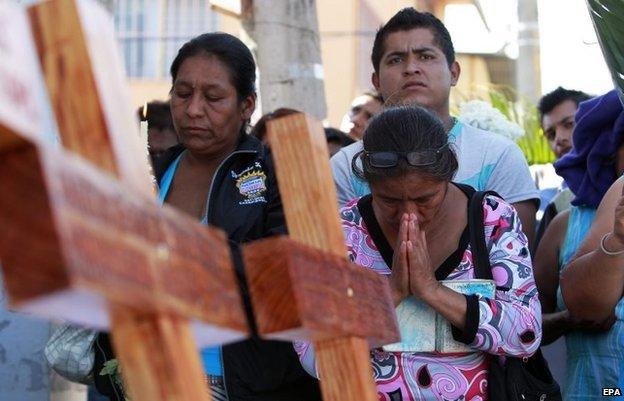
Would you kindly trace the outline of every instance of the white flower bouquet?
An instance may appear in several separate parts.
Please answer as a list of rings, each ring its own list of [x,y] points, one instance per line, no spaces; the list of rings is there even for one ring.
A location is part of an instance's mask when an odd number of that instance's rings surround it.
[[[460,114],[458,118],[461,122],[474,127],[501,135],[515,142],[518,138],[522,137],[525,133],[524,129],[517,124],[509,120],[499,110],[495,108],[488,102],[480,100],[474,100],[464,103],[460,107]]]

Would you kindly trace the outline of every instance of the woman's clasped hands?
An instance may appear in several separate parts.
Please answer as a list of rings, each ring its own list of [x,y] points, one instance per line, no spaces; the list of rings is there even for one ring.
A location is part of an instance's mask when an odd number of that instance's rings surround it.
[[[426,299],[428,294],[435,292],[440,285],[435,276],[435,272],[430,260],[425,233],[421,228],[416,215],[404,213],[401,218],[397,240],[394,250],[392,269],[389,279],[393,295],[393,300],[396,306],[405,298],[410,295],[420,299]]]

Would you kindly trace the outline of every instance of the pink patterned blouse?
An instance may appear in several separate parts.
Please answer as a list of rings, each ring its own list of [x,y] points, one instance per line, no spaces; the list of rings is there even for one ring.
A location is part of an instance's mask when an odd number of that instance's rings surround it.
[[[476,352],[456,354],[388,352],[378,349],[370,351],[379,401],[426,400],[450,400],[479,401],[487,399],[487,381],[489,361],[485,354],[507,355],[520,357],[532,355],[538,348],[541,337],[541,309],[535,284],[527,241],[514,208],[498,197],[488,196],[484,199],[485,237],[493,274],[497,287],[495,299],[489,299],[475,295],[467,297],[466,329],[462,332],[454,328],[453,332],[456,340],[468,344]],[[350,261],[374,270],[380,274],[390,274],[390,269],[384,260],[391,261],[391,250],[387,244],[370,234],[379,227],[369,229],[364,223],[360,209],[364,210],[367,200],[370,208],[370,195],[348,203],[340,212]],[[466,228],[458,249],[436,272],[437,279],[460,280],[475,278],[471,249]],[[305,369],[316,377],[314,353],[311,343],[297,342],[295,348]]]

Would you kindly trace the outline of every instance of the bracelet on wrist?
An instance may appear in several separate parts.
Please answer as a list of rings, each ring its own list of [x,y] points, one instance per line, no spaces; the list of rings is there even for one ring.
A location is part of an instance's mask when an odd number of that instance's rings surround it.
[[[605,244],[607,237],[613,233],[609,232],[604,235],[603,236],[600,242],[600,250],[605,254],[608,256],[617,256],[622,255],[624,254],[624,250],[616,251],[615,252],[607,250]]]

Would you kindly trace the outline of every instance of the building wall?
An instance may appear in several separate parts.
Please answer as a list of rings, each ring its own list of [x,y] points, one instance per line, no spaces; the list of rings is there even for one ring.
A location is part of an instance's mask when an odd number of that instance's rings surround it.
[[[332,1],[318,1],[319,27],[321,37],[323,61],[325,70],[325,84],[328,108],[328,121],[330,125],[338,126],[352,99],[362,92],[373,89],[371,78],[373,68],[370,57],[376,31],[382,24],[388,20],[399,10],[405,7],[415,6],[422,11],[428,6],[433,6],[435,2],[428,2],[409,0],[345,0],[338,6]],[[489,84],[491,80],[487,62],[484,57],[476,55],[458,55],[458,60],[462,68],[459,82],[452,94],[455,98],[472,93],[472,88]]]
[[[208,1],[202,0],[116,0],[114,11],[114,19],[118,42],[123,56],[126,72],[129,76],[132,99],[135,106],[139,107],[150,100],[165,100],[169,97],[170,84],[169,67],[178,50],[185,42],[202,33],[218,30],[219,15],[211,11]]]
[[[169,79],[150,80],[146,79],[132,79],[130,82],[130,88],[132,103],[137,109],[143,106],[145,102],[149,102],[155,100],[166,101],[169,96],[169,92],[171,88],[171,83]]]
[[[395,13],[401,8],[411,6],[423,7],[433,5],[433,1],[397,0],[351,0],[331,1],[317,0],[317,6],[322,58],[324,70],[326,100],[328,112],[325,122],[332,126],[338,126],[352,99],[363,91],[372,90],[371,75],[373,71],[370,59],[370,55],[376,30]],[[165,67],[160,66],[163,73],[157,78],[153,74],[148,78],[132,78],[130,83],[134,104],[138,107],[149,100],[167,100],[170,87],[170,82]],[[458,87],[454,92],[469,93],[472,86],[487,84],[490,80],[487,64],[482,56],[458,56],[462,68],[462,74]],[[215,24],[211,27],[208,23],[202,31],[201,25],[196,27],[196,32],[218,30],[233,34],[245,41],[241,21],[234,17],[218,13],[204,20]],[[160,61],[167,66],[174,54],[171,53]],[[192,37],[191,31],[187,31],[186,35],[177,35],[189,38]],[[184,11],[179,11],[180,16],[184,16]],[[176,44],[181,45],[183,40]]]
[[[474,98],[477,94],[482,93],[482,87],[489,85],[491,78],[486,61],[483,57],[474,55],[458,54],[456,58],[461,70],[459,79],[457,85],[451,89],[451,103],[458,106],[463,100]],[[451,107],[452,111],[455,108]]]
[[[337,127],[353,96],[358,79],[357,71],[358,57],[357,39],[358,21],[356,2],[352,0],[337,2],[317,2],[317,8],[322,57],[324,72],[326,100],[328,114],[327,118],[329,125]]]

